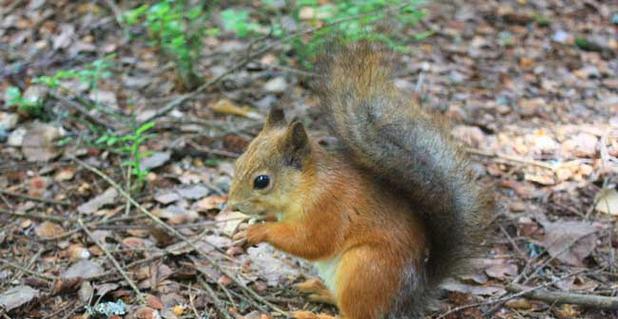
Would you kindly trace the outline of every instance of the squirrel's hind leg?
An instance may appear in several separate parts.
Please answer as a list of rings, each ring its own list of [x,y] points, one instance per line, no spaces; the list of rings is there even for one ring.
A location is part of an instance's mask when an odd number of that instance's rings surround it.
[[[308,299],[314,302],[326,303],[327,304],[336,305],[336,300],[333,294],[329,290],[322,282],[319,278],[312,278],[300,283],[295,285],[296,289],[303,293],[309,294]]]
[[[334,316],[323,314],[316,314],[312,312],[308,311],[295,311],[290,313],[291,317],[295,319],[345,319],[344,317],[338,316]]]

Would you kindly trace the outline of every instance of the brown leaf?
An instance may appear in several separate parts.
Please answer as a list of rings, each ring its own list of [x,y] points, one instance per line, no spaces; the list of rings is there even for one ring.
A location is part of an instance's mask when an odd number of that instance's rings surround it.
[[[48,124],[44,124],[39,122],[34,122],[27,130],[24,136],[22,146],[22,150],[28,161],[48,161],[56,157],[60,154],[55,144],[55,140],[60,137],[60,130],[57,128]]]
[[[115,202],[117,197],[118,197],[118,193],[114,187],[110,187],[103,193],[99,195],[85,203],[84,203],[78,207],[78,212],[85,214],[90,214],[94,213],[102,207],[111,204]]]
[[[146,296],[146,301],[148,306],[154,309],[160,310],[164,308],[164,306],[160,299],[154,295],[148,294]]]
[[[80,260],[69,267],[65,272],[61,274],[61,278],[65,279],[78,278],[88,279],[99,275],[103,273],[103,268],[95,262],[88,260]]]
[[[517,265],[506,259],[497,259],[493,260],[487,260],[490,266],[485,269],[485,273],[490,277],[503,280],[513,276],[517,275],[518,271]]]
[[[222,209],[224,204],[227,200],[227,195],[211,195],[200,200],[193,204],[192,208],[198,212],[207,212],[214,209]]]
[[[158,311],[149,307],[142,307],[130,314],[129,314],[128,318],[133,319],[159,319],[161,318]]]
[[[216,112],[230,115],[234,115],[241,116],[253,119],[258,119],[258,120],[263,118],[263,116],[255,111],[248,107],[241,107],[237,105],[233,102],[227,99],[223,99],[209,106]]]
[[[246,256],[251,263],[251,268],[260,279],[264,279],[269,286],[276,286],[286,281],[292,281],[300,276],[300,269],[294,265],[290,259],[282,253],[274,250],[271,246],[265,244],[261,244],[256,247],[252,247],[247,250],[247,256]]]
[[[45,221],[39,225],[35,228],[35,233],[39,238],[43,239],[47,239],[51,238],[56,237],[64,233],[65,231],[61,226],[55,223],[49,221]]]
[[[505,294],[506,290],[502,287],[484,286],[475,286],[461,283],[454,280],[448,280],[439,286],[448,291],[472,294],[482,296],[500,296]]]
[[[557,222],[553,223],[549,222],[542,223],[545,230],[545,237],[541,244],[545,247],[551,256],[567,264],[575,266],[583,266],[583,259],[587,257],[596,246],[597,237],[596,234],[597,229],[590,223],[575,221],[567,221],[565,222]]]
[[[76,168],[72,166],[66,166],[68,167],[64,167],[57,171],[55,175],[54,174],[54,179],[56,182],[67,181],[72,180],[75,175],[76,172]]]

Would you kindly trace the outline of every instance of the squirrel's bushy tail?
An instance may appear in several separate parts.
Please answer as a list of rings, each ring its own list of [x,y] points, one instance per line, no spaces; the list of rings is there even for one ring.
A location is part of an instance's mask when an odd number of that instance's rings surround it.
[[[383,49],[367,43],[361,43],[331,48],[318,62],[317,69],[319,76],[317,83],[324,115],[347,153],[357,166],[380,177],[382,183],[394,191],[406,194],[414,211],[419,213],[427,230],[430,244],[429,257],[421,278],[409,278],[414,281],[421,279],[422,283],[413,285],[417,291],[409,291],[407,297],[426,295],[429,291],[433,291],[442,280],[460,270],[466,258],[476,247],[482,233],[483,224],[490,211],[490,200],[473,181],[467,165],[466,157],[453,141],[442,119],[438,116],[427,113],[396,89],[391,79],[390,53]],[[422,302],[410,302],[409,316],[418,316]],[[399,314],[388,317],[406,318],[401,309],[393,310]]]

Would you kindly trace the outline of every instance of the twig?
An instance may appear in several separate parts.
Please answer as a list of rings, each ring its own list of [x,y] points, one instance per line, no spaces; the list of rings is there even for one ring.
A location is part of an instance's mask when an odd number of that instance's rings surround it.
[[[0,18],[3,19],[10,14],[18,7],[23,4],[24,1],[22,0],[17,0],[15,1],[0,11]]]
[[[443,313],[435,319],[441,319],[445,318],[451,314],[459,312],[463,310],[475,307],[494,304],[503,303],[509,300],[520,297],[527,293],[543,288],[561,281],[570,277],[577,275],[585,271],[578,271],[549,282],[547,282],[538,286],[529,288],[523,291],[518,292],[511,295],[504,296],[496,299],[492,300],[464,305],[451,309]]]
[[[182,240],[194,250],[203,257],[220,272],[230,278],[237,285],[248,293],[254,298],[267,305],[277,312],[285,316],[289,314],[275,305],[266,300],[226,270],[221,267],[209,254],[204,251],[188,238],[169,225],[165,223],[158,218],[136,201],[123,189],[107,175],[98,169],[72,156],[71,159],[80,165],[96,174],[102,178],[119,192],[123,196],[127,199],[141,212],[152,220],[168,232],[178,238]],[[217,247],[205,241],[209,245],[216,248]],[[229,258],[230,257],[224,254],[222,255]]]
[[[216,294],[208,284],[200,277],[198,280],[199,282],[206,291],[211,298],[215,307],[226,319],[233,319],[230,313],[226,310],[223,302],[222,301]]]
[[[170,102],[154,114],[141,121],[140,124],[146,123],[162,116],[201,93],[211,86],[217,83],[223,79],[246,65],[254,59],[271,50],[285,42],[296,37],[315,32],[322,29],[330,27],[376,13],[378,11],[388,12],[393,11],[400,10],[410,5],[409,3],[403,3],[405,4],[385,9],[378,9],[356,15],[349,16],[315,28],[310,28],[292,33],[272,43],[264,45],[263,47],[252,53],[247,54],[242,60],[218,76],[203,84],[190,93],[182,95]],[[247,48],[249,52],[255,43],[252,43]]]
[[[29,200],[45,203],[50,204],[68,206],[70,205],[70,203],[65,201],[60,201],[31,196],[30,195],[18,193],[6,190],[4,190],[0,189],[0,193],[10,196],[15,197],[23,198]]]
[[[126,27],[123,23],[122,14],[122,10],[117,6],[113,0],[106,0],[104,1],[111,10],[114,15],[116,21],[118,25],[122,28]]]
[[[27,218],[36,219],[48,220],[60,223],[64,222],[72,219],[56,216],[52,216],[44,214],[29,212],[23,212],[11,211],[0,208],[0,214],[4,214]]]
[[[516,284],[511,284],[506,286],[506,289],[511,292],[520,293],[523,297],[542,301],[553,304],[572,304],[584,307],[609,310],[614,310],[618,309],[618,297],[611,297],[596,295],[587,295],[569,292],[562,292],[543,290],[540,289],[536,290],[532,290],[528,287]]]
[[[555,167],[549,164],[539,161],[527,159],[509,155],[494,153],[472,148],[466,148],[467,152],[472,154],[481,156],[490,157],[503,160],[507,162],[511,162],[523,164],[540,167],[548,170],[555,171],[556,169]]]
[[[34,263],[40,256],[45,250],[46,249],[41,248],[31,257],[28,263],[24,268],[29,269],[31,268]],[[19,271],[18,272],[14,274],[13,279],[12,277],[11,282],[19,280],[23,275],[23,272]]]
[[[88,110],[78,103],[74,102],[67,98],[53,91],[50,91],[49,94],[56,99],[60,101],[67,106],[75,110],[82,115],[92,122],[109,130],[113,130],[114,127],[95,116],[91,114]]]
[[[0,263],[3,263],[15,269],[17,269],[24,273],[49,281],[54,281],[58,280],[58,277],[49,275],[47,275],[30,270],[20,265],[4,259],[0,258]]]
[[[146,300],[141,292],[134,282],[130,279],[128,275],[122,268],[118,262],[102,243],[99,242],[96,238],[88,229],[84,224],[81,218],[78,218],[78,222],[80,226],[84,231],[97,246],[104,252],[107,257],[112,263],[116,269],[122,276],[124,279],[134,291],[136,293],[139,304],[145,304]]]
[[[199,314],[194,304],[194,297],[192,291],[192,287],[190,283],[188,287],[189,293],[189,302],[192,310],[195,316],[195,318],[200,318]]]

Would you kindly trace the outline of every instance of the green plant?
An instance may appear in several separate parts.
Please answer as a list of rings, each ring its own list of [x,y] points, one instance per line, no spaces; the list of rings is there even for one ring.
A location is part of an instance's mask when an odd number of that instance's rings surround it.
[[[155,124],[154,122],[148,122],[143,124],[130,133],[125,135],[104,134],[95,141],[94,144],[111,150],[126,157],[126,158],[122,163],[122,165],[128,167],[132,176],[136,178],[135,188],[140,189],[143,185],[146,177],[148,173],[147,169],[142,168],[141,164],[141,160],[149,155],[147,152],[144,152],[140,149],[144,142],[152,136],[146,134],[149,130],[153,128]]]
[[[77,79],[81,82],[87,84],[89,89],[96,89],[99,80],[110,77],[112,73],[108,70],[111,68],[114,55],[111,55],[104,58],[96,60],[93,62],[86,65],[81,69],[77,69],[61,70],[50,76],[42,76],[34,78],[32,82],[42,84],[54,89],[59,87],[62,80]]]
[[[289,41],[301,61],[310,61],[324,43],[331,40],[334,33],[342,42],[352,42],[362,40],[379,41],[396,50],[404,50],[409,39],[404,38],[403,32],[384,32],[378,27],[386,21],[388,25],[387,29],[394,31],[398,29],[403,30],[418,23],[425,16],[425,12],[417,7],[422,0],[368,0],[334,1],[326,3],[316,0],[298,0],[289,9],[297,24],[306,24],[315,28],[314,32],[302,36],[290,37],[283,29],[281,21],[272,21],[268,24],[261,25],[251,18],[247,10],[229,8],[220,12],[220,18],[223,23],[224,29],[234,33],[241,38],[268,31],[272,36]],[[431,35],[433,31],[426,31],[413,35],[412,40],[419,41]],[[262,2],[268,7],[272,1],[264,0]]]
[[[146,27],[152,45],[156,46],[165,54],[174,60],[177,73],[184,87],[190,89],[200,84],[200,78],[195,72],[194,68],[201,51],[203,34],[217,34],[218,30],[213,28],[209,29],[203,27],[206,17],[201,5],[190,7],[187,1],[164,0],[151,5],[143,5],[127,12],[124,16],[124,21],[131,26],[141,23]]]
[[[235,33],[238,37],[243,38],[256,33],[263,29],[258,23],[254,22],[250,19],[250,15],[248,10],[240,9],[229,8],[220,12],[220,16],[225,30]]]
[[[4,99],[6,107],[17,106],[19,111],[26,113],[33,117],[42,118],[44,117],[43,106],[43,101],[37,98],[31,97],[27,97],[23,96],[21,91],[18,87],[12,86],[6,90]]]
[[[308,61],[310,57],[314,55],[325,42],[329,41],[332,34],[336,34],[344,42],[351,42],[366,40],[381,42],[393,49],[401,51],[405,50],[406,39],[391,32],[385,32],[380,29],[381,23],[387,22],[393,31],[398,25],[401,30],[416,24],[424,17],[425,12],[417,8],[420,1],[412,0],[372,0],[336,1],[332,3],[322,4],[314,0],[299,1],[305,7],[311,8],[315,11],[312,24],[317,27],[320,23],[327,26],[319,29],[306,41],[300,38],[294,39],[293,45],[296,51]],[[413,40],[421,40],[431,35],[430,31],[414,35]],[[299,18],[300,11],[297,11],[297,20]]]

